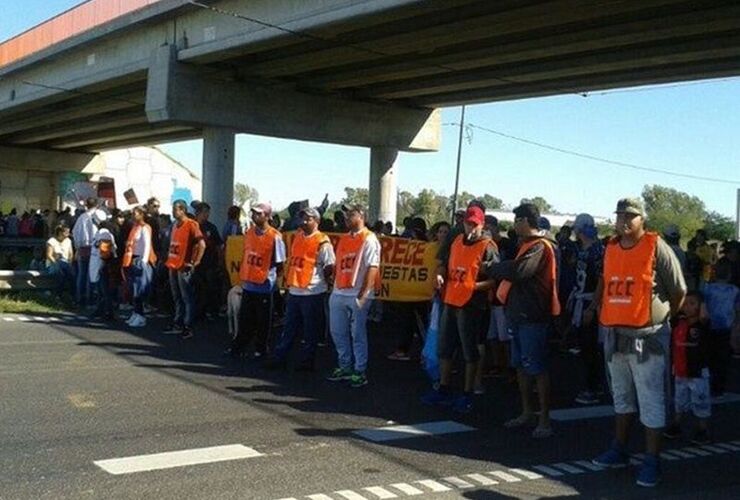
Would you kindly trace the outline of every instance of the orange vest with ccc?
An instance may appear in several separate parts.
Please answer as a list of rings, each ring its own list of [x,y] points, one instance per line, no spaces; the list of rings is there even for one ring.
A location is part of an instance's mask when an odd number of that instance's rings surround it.
[[[302,229],[296,232],[291,246],[288,269],[286,275],[285,282],[288,287],[291,287],[304,289],[308,287],[312,279],[318,256],[319,250],[322,244],[330,244],[329,238],[323,233],[318,231],[307,237]]]
[[[276,238],[281,238],[281,234],[272,227],[268,227],[262,235],[257,234],[255,226],[253,226],[244,234],[244,244],[243,255],[239,275],[241,280],[256,284],[262,284],[267,280],[272,261],[275,243]]]
[[[447,276],[447,282],[443,296],[443,303],[461,308],[472,298],[485,251],[489,244],[497,245],[491,238],[484,238],[471,245],[465,245],[462,239],[466,236],[462,234],[457,236],[451,245]]]

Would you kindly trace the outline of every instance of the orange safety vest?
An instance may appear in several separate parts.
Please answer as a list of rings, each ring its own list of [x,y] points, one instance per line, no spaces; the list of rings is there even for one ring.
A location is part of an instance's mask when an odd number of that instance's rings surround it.
[[[302,229],[296,232],[291,247],[288,268],[286,275],[285,282],[288,287],[300,288],[305,289],[310,284],[316,264],[319,250],[321,245],[330,243],[328,236],[319,231],[307,237]]]
[[[443,303],[462,308],[472,297],[486,247],[490,244],[496,245],[491,238],[484,238],[471,245],[466,245],[462,242],[465,235],[461,234],[456,237],[451,246],[448,264],[447,281],[443,296]]]
[[[244,236],[244,244],[243,255],[239,275],[241,280],[257,284],[262,284],[268,279],[268,275],[272,262],[275,240],[282,237],[280,233],[272,227],[268,227],[262,235],[257,234],[255,226],[252,226]]]
[[[550,311],[553,316],[558,316],[561,311],[561,307],[557,293],[557,270],[555,252],[552,243],[545,238],[536,238],[523,243],[520,247],[515,258],[518,258],[526,253],[531,247],[540,242],[544,244],[544,250],[547,254],[550,262],[548,276],[552,291]],[[498,300],[505,305],[512,286],[512,282],[507,280],[502,280],[497,289],[496,294]]]
[[[651,325],[651,308],[653,297],[653,278],[658,237],[657,233],[648,232],[632,248],[622,248],[617,237],[612,238],[607,245],[604,258],[603,288],[599,320],[603,326],[617,326],[638,328]]]
[[[336,249],[336,270],[335,287],[341,289],[354,288],[360,265],[360,261],[359,257],[366,239],[373,233],[367,228],[362,228],[364,229],[355,234],[347,233],[341,236]]]
[[[157,262],[157,258],[151,243],[152,228],[146,223],[142,225],[136,224],[129,233],[124,252],[121,265],[125,268],[131,265],[133,257],[133,247],[140,231],[144,230],[150,240],[150,249],[148,262],[153,265]]]

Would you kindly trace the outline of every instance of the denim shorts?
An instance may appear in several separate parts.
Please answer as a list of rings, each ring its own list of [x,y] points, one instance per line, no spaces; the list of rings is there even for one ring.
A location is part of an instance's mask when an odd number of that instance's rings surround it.
[[[640,421],[646,427],[652,429],[659,429],[665,427],[666,417],[666,389],[665,385],[666,367],[666,355],[652,353],[642,362],[638,362],[638,355],[634,353],[627,353],[615,352],[608,364],[615,414],[626,414],[637,413],[639,407]]]
[[[705,368],[702,372],[702,376],[697,378],[688,378],[676,377],[675,382],[675,409],[677,413],[684,413],[691,411],[695,417],[703,419],[711,417],[711,402],[709,378],[709,371]]]
[[[534,376],[539,375],[545,372],[547,368],[547,343],[550,327],[549,323],[524,323],[520,324],[511,324],[507,326],[508,333],[511,338],[511,366],[515,368],[520,368],[528,375]]]

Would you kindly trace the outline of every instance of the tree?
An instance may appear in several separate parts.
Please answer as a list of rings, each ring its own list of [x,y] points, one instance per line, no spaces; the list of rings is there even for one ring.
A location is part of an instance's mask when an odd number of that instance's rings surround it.
[[[662,233],[668,225],[674,224],[678,227],[683,237],[688,238],[694,235],[695,231],[704,227],[706,216],[705,206],[702,200],[695,196],[670,188],[658,185],[646,185],[643,189],[642,196],[645,203],[645,209],[647,216],[647,225],[651,229]]]
[[[503,201],[499,198],[486,193],[479,198],[485,206],[487,210],[498,210],[503,208]]]
[[[237,182],[234,186],[234,201],[235,205],[242,207],[245,203],[249,202],[249,206],[250,205],[257,203],[259,198],[259,192],[254,188],[252,188],[246,184]]]
[[[541,214],[556,214],[557,212],[552,205],[547,202],[542,196],[537,196],[531,199],[523,198],[520,203],[530,203],[535,205],[539,210]]]
[[[711,211],[705,214],[704,225],[709,239],[714,239],[722,241],[730,240],[734,239],[735,233],[735,222],[730,218],[716,212]]]
[[[359,204],[368,209],[369,205],[369,190],[366,188],[356,187],[358,188],[344,187],[345,195],[339,202],[335,202],[330,204],[326,212],[327,216],[331,216],[336,211],[340,210],[342,205],[355,205]]]

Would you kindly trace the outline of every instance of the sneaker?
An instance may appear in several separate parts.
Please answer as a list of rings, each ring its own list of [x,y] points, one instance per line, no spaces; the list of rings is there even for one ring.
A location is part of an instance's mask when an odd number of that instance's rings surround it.
[[[653,487],[657,485],[660,480],[660,464],[658,459],[656,456],[647,454],[644,458],[637,475],[636,484],[645,487]]]
[[[472,398],[466,395],[462,395],[454,399],[452,403],[452,410],[458,413],[465,414],[470,413],[473,409],[473,403]]]
[[[355,372],[350,376],[349,383],[352,388],[360,388],[368,384],[368,380],[365,374],[361,372]]]
[[[179,334],[183,331],[183,327],[181,325],[174,323],[170,323],[163,331],[164,334]]]
[[[614,442],[608,450],[592,460],[592,464],[607,468],[623,468],[628,466],[629,462],[629,456],[620,446],[615,443]]]
[[[698,445],[705,445],[710,443],[710,438],[708,432],[705,430],[700,430],[698,429],[693,435],[691,439],[691,443]]]
[[[192,339],[195,336],[190,328],[183,328],[181,335],[180,333],[180,338],[184,340]]]
[[[587,390],[584,390],[579,393],[576,398],[574,402],[585,405],[592,405],[600,403],[599,399],[595,393]]]
[[[330,375],[326,377],[326,380],[333,382],[339,382],[351,380],[350,379],[353,374],[352,371],[339,368],[335,368]]]
[[[136,328],[147,326],[146,325],[147,322],[145,317],[141,315],[136,314],[135,317],[127,324],[131,327]]]
[[[408,354],[401,351],[396,351],[386,357],[388,360],[397,361],[410,361],[411,358]]]
[[[676,424],[672,424],[663,431],[663,436],[668,439],[674,439],[678,438],[682,435],[682,431],[680,426]]]
[[[446,391],[441,391],[440,389],[434,388],[428,392],[421,397],[421,402],[426,405],[433,406],[449,406],[453,404],[455,400],[453,395]]]

